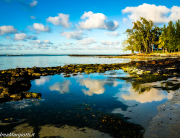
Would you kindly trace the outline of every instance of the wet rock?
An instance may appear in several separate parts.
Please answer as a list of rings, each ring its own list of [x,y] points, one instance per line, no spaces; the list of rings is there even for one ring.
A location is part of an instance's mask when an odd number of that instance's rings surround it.
[[[23,92],[23,95],[25,95],[25,98],[41,98],[41,93],[37,93],[29,92]]]
[[[41,74],[43,75],[41,76],[47,76],[49,74],[45,72]]]
[[[164,65],[164,60],[159,60],[156,62],[160,65]]]
[[[73,73],[73,76],[75,76],[79,74]]]
[[[136,66],[141,66],[146,64],[146,62],[144,61],[138,61],[137,63],[136,61]]]
[[[32,73],[32,76],[39,76],[37,77],[41,76],[41,73]]]
[[[147,64],[157,64],[157,61],[153,60],[154,61],[148,61]]]
[[[70,75],[66,75],[63,77],[70,77]]]
[[[23,83],[22,81],[21,86],[27,87],[30,87],[31,85],[32,84],[28,81],[24,82]]]
[[[2,123],[11,123],[21,121],[19,119],[11,118],[7,118],[3,120],[2,119]]]
[[[11,97],[10,98],[14,100],[18,100],[22,99],[22,95],[20,94],[13,94],[9,96]]]
[[[130,66],[131,64],[131,66],[136,64],[136,62],[135,61],[131,61],[129,64]]]

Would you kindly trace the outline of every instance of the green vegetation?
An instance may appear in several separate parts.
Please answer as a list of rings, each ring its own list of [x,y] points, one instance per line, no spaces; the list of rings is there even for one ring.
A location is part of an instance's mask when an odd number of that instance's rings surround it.
[[[150,75],[146,75],[138,78],[136,80],[140,82],[146,83],[153,82],[157,81],[166,80],[168,77],[164,75],[160,75],[159,73],[159,75],[149,74]]]
[[[162,28],[155,26],[153,22],[153,21],[145,19],[146,18],[141,17],[140,21],[133,22],[133,24],[134,24],[132,29],[127,29],[125,33],[127,33],[128,38],[123,42],[124,50],[123,48],[124,51],[131,50],[133,54],[135,50],[136,51],[140,53],[154,53],[154,48],[157,49],[162,49],[162,51],[156,53],[161,53],[163,50],[163,54],[166,50],[166,52],[179,52],[180,44],[180,20],[179,20],[174,23],[171,21],[169,22],[167,28],[165,24]]]

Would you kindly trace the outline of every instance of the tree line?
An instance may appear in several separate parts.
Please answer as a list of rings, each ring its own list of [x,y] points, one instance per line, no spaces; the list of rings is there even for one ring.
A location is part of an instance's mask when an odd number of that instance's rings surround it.
[[[124,51],[131,50],[132,53],[136,52],[143,53],[151,53],[155,50],[153,49],[162,49],[163,52],[179,52],[180,48],[180,20],[179,20],[174,23],[171,21],[169,21],[167,27],[165,24],[163,27],[159,27],[154,24],[153,21],[145,19],[146,18],[141,17],[140,20],[140,21],[133,22],[133,28],[131,29],[127,29],[125,33],[127,34],[127,39],[123,41],[123,49]]]

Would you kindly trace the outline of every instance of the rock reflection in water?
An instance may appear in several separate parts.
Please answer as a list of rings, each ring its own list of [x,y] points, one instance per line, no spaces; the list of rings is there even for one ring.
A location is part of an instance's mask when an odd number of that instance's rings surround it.
[[[54,83],[53,85],[48,88],[52,91],[59,91],[62,95],[64,93],[68,93],[69,91],[69,87],[71,84],[70,80],[65,80],[65,81],[61,83],[59,82]]]

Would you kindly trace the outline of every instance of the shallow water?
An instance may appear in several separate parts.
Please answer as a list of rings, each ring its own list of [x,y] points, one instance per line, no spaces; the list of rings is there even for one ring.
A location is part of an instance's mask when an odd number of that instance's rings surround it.
[[[38,124],[40,126],[44,126],[48,124],[55,125],[56,127],[66,125],[78,127],[87,127],[92,128],[93,124],[89,125],[78,119],[78,125],[77,122],[77,118],[73,117],[85,117],[84,119],[90,122],[96,115],[97,117],[100,112],[109,114],[111,113],[130,118],[129,121],[134,123],[139,124],[146,128],[147,128],[152,117],[154,117],[157,113],[157,106],[161,105],[171,98],[171,94],[169,94],[165,91],[154,89],[139,94],[138,90],[133,89],[132,84],[119,79],[109,77],[124,77],[128,75],[121,70],[114,70],[105,72],[106,75],[97,73],[91,74],[82,74],[68,78],[65,78],[62,74],[58,75],[50,76],[43,76],[39,79],[33,80],[31,83],[32,85],[29,91],[42,94],[42,99],[31,99],[19,101],[15,101],[7,102],[0,106],[0,112],[1,110],[0,118],[1,120],[7,118],[13,118],[25,120],[30,126],[34,126],[34,124]]]
[[[42,76],[38,79],[31,81],[32,85],[29,92],[42,93],[42,99],[25,99],[21,101],[11,101],[0,105],[0,119],[1,121],[7,118],[15,118],[19,121],[15,123],[0,123],[0,129],[6,130],[6,132],[14,132],[18,133],[23,132],[33,132],[40,136],[50,136],[79,137],[83,137],[86,132],[88,134],[84,137],[90,136],[103,137],[110,137],[110,135],[100,132],[96,127],[98,114],[114,114],[130,122],[141,125],[146,129],[148,128],[150,120],[158,113],[157,107],[172,98],[172,93],[168,93],[165,91],[153,88],[149,88],[149,84],[140,85],[132,82],[128,82],[124,80],[118,79],[118,77],[124,77],[129,76],[122,70],[114,70],[110,71],[106,71],[105,73],[79,74],[76,76],[72,76],[68,78],[63,76],[63,74],[50,76]],[[16,66],[24,67],[39,66],[55,66],[60,64],[91,63],[112,63],[127,62],[131,59],[108,59],[88,57],[87,59],[81,58],[76,59],[68,58],[66,60],[60,59],[63,57],[50,57],[46,56],[37,58],[33,57],[25,57],[24,59],[21,57],[4,57],[5,61],[0,61],[2,63],[10,63],[0,67],[5,68],[12,68]],[[59,132],[66,132],[65,130],[74,134],[70,136],[65,134],[59,134]],[[48,128],[55,133],[47,132]],[[146,87],[143,92],[140,89]],[[83,128],[83,130],[79,130],[79,128]],[[44,61],[48,64],[43,64]],[[18,61],[21,59],[22,63]]]
[[[105,64],[118,63],[127,63],[131,61],[131,59],[129,58],[122,59],[114,58],[107,58],[89,57],[80,57],[62,56],[10,56],[0,56],[0,70],[9,69],[9,68],[13,68],[13,69],[18,67],[18,68],[35,67],[33,66],[40,67],[53,67],[66,65],[73,64],[102,64],[107,63]]]

